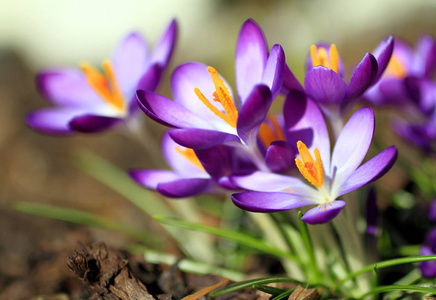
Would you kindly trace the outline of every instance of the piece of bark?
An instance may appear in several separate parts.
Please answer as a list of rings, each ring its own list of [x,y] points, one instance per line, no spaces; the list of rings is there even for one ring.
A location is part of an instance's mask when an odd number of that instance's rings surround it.
[[[297,286],[293,292],[289,297],[288,300],[318,300],[320,296],[316,289],[310,289],[304,288],[300,286]]]
[[[121,254],[113,250],[109,250],[103,242],[97,242],[85,247],[78,251],[67,259],[67,263],[69,267],[80,279],[85,281],[94,294],[90,299],[98,300],[102,299],[107,300],[156,300],[153,296],[149,294],[145,286],[133,276],[128,268],[127,260],[123,258]]]

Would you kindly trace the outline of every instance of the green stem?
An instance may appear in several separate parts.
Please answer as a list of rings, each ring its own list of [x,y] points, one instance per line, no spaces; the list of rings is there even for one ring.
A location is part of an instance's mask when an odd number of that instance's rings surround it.
[[[313,278],[315,283],[319,283],[321,278],[319,271],[317,262],[311,238],[309,233],[307,224],[302,221],[301,220],[302,214],[300,210],[298,213],[298,223],[300,230],[301,235],[307,254],[308,252],[309,262],[309,266],[307,266],[311,269],[313,276]]]
[[[388,286],[382,286],[375,288],[359,297],[359,299],[363,299],[371,295],[373,295],[385,292],[392,291],[404,291],[415,292],[419,292],[427,294],[435,294],[435,289],[432,287],[410,286],[412,285],[390,285]]]

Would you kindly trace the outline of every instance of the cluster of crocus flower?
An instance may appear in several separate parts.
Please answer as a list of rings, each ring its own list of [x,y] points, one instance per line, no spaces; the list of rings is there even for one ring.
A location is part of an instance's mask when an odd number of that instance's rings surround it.
[[[393,38],[386,39],[378,46],[374,55],[368,52],[355,69],[348,83],[344,79],[344,67],[335,45],[315,45],[311,47],[303,88],[286,64],[284,51],[279,44],[269,49],[261,28],[250,18],[242,25],[236,45],[235,69],[236,73],[236,91],[213,67],[197,62],[184,63],[175,69],[170,79],[174,100],[154,92],[172,53],[176,32],[175,21],[171,24],[152,56],[148,58],[143,40],[136,34],[129,35],[121,44],[114,57],[113,64],[106,60],[103,65],[106,77],[87,64],[82,65],[82,71],[67,71],[45,72],[38,77],[42,93],[60,107],[34,112],[28,118],[28,124],[38,130],[51,133],[98,132],[132,116],[138,106],[150,118],[170,128],[163,138],[162,151],[173,171],[161,170],[134,170],[129,173],[135,181],[168,197],[181,198],[203,193],[235,193],[230,197],[238,207],[255,212],[274,212],[312,205],[317,205],[305,213],[302,220],[311,224],[325,223],[335,218],[346,204],[338,198],[383,176],[391,167],[397,156],[397,149],[392,145],[362,165],[373,138],[375,123],[373,110],[367,106],[355,111],[344,127],[342,121],[356,100],[370,87],[376,85],[387,65],[392,53]],[[269,108],[280,92],[286,97],[282,113],[272,115]],[[335,132],[332,152],[325,117],[332,123]],[[137,102],[132,101],[135,90]]]

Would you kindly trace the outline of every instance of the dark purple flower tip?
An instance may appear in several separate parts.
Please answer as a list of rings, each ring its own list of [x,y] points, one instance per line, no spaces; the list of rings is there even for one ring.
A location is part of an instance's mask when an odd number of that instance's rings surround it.
[[[386,39],[381,42],[376,48],[373,53],[377,61],[378,67],[377,74],[374,80],[374,83],[377,82],[382,75],[386,68],[392,55],[394,47],[394,40],[392,36],[392,35]]]
[[[84,133],[98,133],[108,129],[114,126],[122,121],[122,119],[114,117],[101,116],[86,114],[88,115],[83,115],[75,117],[69,122],[69,125],[72,130]]]
[[[366,221],[366,234],[370,236],[378,236],[380,232],[378,228],[379,211],[378,211],[376,194],[375,190],[372,186],[368,193],[366,201],[365,213]]]
[[[229,146],[223,145],[219,145],[209,149],[195,150],[195,154],[200,161],[205,170],[213,179],[218,180],[222,177],[231,174],[233,171],[234,160],[235,162],[234,148]]]
[[[370,53],[366,53],[366,54],[362,60],[355,69],[349,82],[346,94],[346,99],[353,99],[358,97],[363,94],[368,87],[373,83],[375,78],[377,74],[378,67],[377,62],[374,56]]]
[[[287,94],[288,93],[294,91],[304,92],[304,89],[300,83],[296,78],[292,72],[287,64],[286,64],[284,69],[284,73],[283,88]]]
[[[347,85],[340,75],[328,68],[319,66],[313,68],[306,74],[305,81],[305,86],[307,95],[317,102],[321,104],[340,104],[344,99],[347,89]]]
[[[346,203],[341,200],[337,200],[330,203],[325,203],[318,206],[307,211],[301,219],[302,221],[313,225],[318,224],[322,224],[326,223],[330,221],[337,216],[344,207]]]
[[[189,197],[203,193],[207,192],[208,189],[210,189],[214,182],[210,179],[200,178],[184,178],[168,182],[162,182],[157,185],[157,191],[161,193],[162,195],[173,198],[180,198]]]
[[[428,78],[431,77],[436,67],[436,42],[432,37],[428,35],[423,35],[425,36],[421,36],[418,42],[415,59],[417,59],[416,65],[417,71],[422,71],[421,75]]]
[[[164,68],[161,64],[157,63],[156,63],[152,65],[151,65],[146,72],[140,79],[136,87],[136,90],[142,90],[154,92],[157,88],[161,80],[162,75],[164,70]]]
[[[68,125],[68,122],[74,117],[76,112],[72,112],[68,110],[52,109],[43,109],[41,110],[35,111],[28,114],[26,118],[26,124],[33,129],[41,133],[47,134],[64,135],[70,135],[75,134]]]
[[[239,136],[244,142],[249,143],[254,138],[258,131],[261,125],[264,121],[270,108],[273,99],[270,90],[266,85],[260,84],[254,87],[252,91],[247,98],[245,102],[239,112],[237,123],[237,131]]]
[[[305,93],[297,90],[289,92],[286,98],[283,109],[283,113],[285,124],[285,128],[289,129],[299,122],[301,118],[305,115],[307,103],[307,98]]]
[[[275,141],[270,144],[267,150],[266,154],[265,159],[266,164],[271,171],[279,173],[283,172],[289,169],[295,165],[295,153],[293,149],[287,142],[283,141]]]
[[[421,262],[419,266],[421,273],[423,277],[431,279],[436,277],[436,261],[423,261],[425,262]],[[427,252],[421,250],[421,255],[429,255],[433,255],[433,253],[429,253],[427,254]]]
[[[187,128],[185,129],[174,129],[169,131],[171,138],[177,143],[185,147],[197,150],[207,149],[229,142],[233,142],[240,143],[240,139],[235,135],[227,133],[214,130],[201,129],[193,128]]]
[[[174,49],[177,42],[178,32],[178,27],[177,20],[173,19],[166,30],[161,39],[158,43],[153,52],[152,59],[151,58],[152,63],[159,63],[165,68],[168,64],[173,55]]]
[[[436,223],[436,199],[433,199],[433,200],[430,207],[428,215],[429,217],[430,222],[435,223]]]
[[[283,49],[280,45],[276,44],[271,48],[263,73],[262,78],[262,83],[266,84],[270,88],[273,100],[276,97],[282,88],[284,79],[285,66],[286,64],[285,55]]]

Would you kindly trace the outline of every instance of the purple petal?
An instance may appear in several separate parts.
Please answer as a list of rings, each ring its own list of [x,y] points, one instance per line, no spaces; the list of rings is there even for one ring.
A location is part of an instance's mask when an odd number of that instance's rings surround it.
[[[436,44],[434,39],[430,36],[426,35],[421,37],[418,42],[417,48],[414,55],[413,74],[417,76],[427,77],[431,77],[435,69],[436,65]]]
[[[307,211],[301,219],[302,221],[313,225],[318,224],[322,224],[326,223],[330,221],[337,216],[346,204],[343,200],[337,200],[330,203],[325,203],[318,206]]]
[[[275,99],[282,87],[284,79],[285,55],[281,46],[279,45],[274,45],[272,48],[267,60],[265,69],[263,75],[262,79],[262,83],[266,84],[270,88],[272,96],[272,99]]]
[[[391,146],[383,151],[361,166],[355,171],[349,177],[343,184],[337,196],[340,196],[344,194],[348,193],[382,177],[392,167],[396,160],[397,156],[397,150],[395,146]]]
[[[333,176],[336,187],[340,187],[357,168],[361,163],[366,155],[373,138],[374,130],[374,114],[371,108],[367,107],[364,107],[355,112],[344,127],[337,140],[332,154],[331,169],[330,174]]]
[[[159,84],[164,70],[162,66],[158,64],[152,64],[143,76],[139,79],[136,89],[137,90],[141,90],[150,91],[154,92],[157,88]]]
[[[165,69],[168,64],[170,59],[171,59],[175,46],[177,40],[178,28],[177,20],[173,19],[161,39],[155,48],[153,52],[151,62],[154,63],[159,63]]]
[[[248,211],[257,212],[274,212],[287,210],[309,205],[313,205],[313,203],[309,201],[304,200],[298,195],[289,193],[271,192],[270,193],[264,192],[246,192],[242,193],[237,193],[230,196],[234,204],[240,208]]]
[[[182,128],[191,127],[210,128],[208,122],[198,116],[180,104],[156,93],[139,90],[136,92],[139,106],[146,114],[154,120],[166,126]]]
[[[162,182],[166,182],[173,181],[180,178],[176,173],[172,171],[162,170],[143,170],[140,169],[136,170],[132,170],[128,172],[129,176],[135,181],[139,184],[148,188],[153,189],[157,189],[157,185]]]
[[[372,186],[368,192],[368,194],[366,200],[365,210],[366,228],[366,233],[367,239],[372,239],[378,237],[380,232],[379,227],[378,228],[380,214],[377,205],[377,199],[375,190]]]
[[[146,70],[148,63],[148,48],[143,38],[137,33],[131,33],[122,40],[115,52],[113,59],[113,64],[115,73],[121,88],[124,94],[131,94],[134,90],[139,80]]]
[[[167,182],[163,182],[158,184],[157,189],[162,195],[169,197],[175,198],[179,198],[190,197],[198,194],[207,192],[208,189],[210,189],[213,183],[211,179],[197,178],[185,178]]]
[[[185,147],[195,149],[206,149],[229,142],[235,142],[239,143],[240,139],[235,135],[227,133],[214,130],[201,129],[191,128],[185,129],[174,129],[169,131],[171,138],[177,143]]]
[[[295,154],[294,150],[287,142],[283,141],[275,141],[268,147],[265,158],[265,161],[269,169],[273,171],[278,173],[283,172],[289,169],[295,165]]]
[[[304,92],[304,90],[303,88],[294,75],[288,66],[288,65],[285,64],[284,75],[283,88],[288,92],[294,91],[295,90],[300,92]]]
[[[388,36],[390,37],[386,40],[383,40],[377,47],[374,51],[374,57],[376,58],[378,66],[378,69],[376,77],[374,81],[375,82],[380,78],[387,66],[392,55],[392,54],[394,47],[394,40],[392,36]]]
[[[84,115],[76,116],[70,120],[69,125],[74,131],[85,133],[96,133],[101,132],[110,128],[114,126],[124,119],[113,117],[103,116],[88,114]]]
[[[354,71],[349,83],[346,94],[346,98],[350,99],[358,97],[363,94],[363,93],[373,82],[377,73],[378,68],[376,59],[370,53],[366,53],[366,54]]]
[[[428,213],[428,216],[431,223],[436,223],[436,199],[433,199]]]
[[[68,125],[71,119],[84,111],[74,109],[60,108],[50,108],[48,109],[44,109],[32,112],[27,116],[26,121],[27,125],[36,130],[43,133],[54,134],[60,134],[60,135],[73,133],[72,129]]]
[[[341,77],[337,73],[330,69],[320,66],[318,66],[311,69],[307,74],[305,78],[305,84],[307,95],[316,101],[325,104],[340,104],[343,100],[345,96],[347,85]]]
[[[242,103],[250,93],[254,86],[262,81],[262,77],[267,60],[267,47],[265,39],[260,28],[252,19],[248,19],[242,26],[239,35],[236,48],[235,62],[237,91]]]
[[[88,84],[84,76],[80,71],[72,70],[49,70],[41,73],[37,75],[36,80],[37,85],[41,93],[54,104],[72,106],[82,106],[97,105],[102,103],[102,99],[96,94]]]
[[[224,176],[228,175],[232,173],[234,169],[234,161],[235,159],[234,148],[224,145],[219,145],[209,149],[197,150],[196,149],[195,153],[205,169],[210,176],[216,180]]]
[[[194,62],[190,62],[178,66],[174,71],[171,78],[171,85],[174,98],[176,102],[182,105],[203,118],[209,120],[210,123],[217,124],[224,122],[203,104],[194,91],[197,87],[203,95],[208,99],[212,105],[221,110],[223,109],[220,103],[213,101],[215,89],[211,76],[206,65]],[[232,96],[232,91],[226,81],[223,82]]]
[[[272,102],[271,92],[267,86],[263,85],[256,85],[246,100],[239,112],[237,123],[237,131],[240,138],[249,145],[253,141],[261,125],[264,121],[266,117]]]
[[[312,153],[316,147],[320,152],[320,153],[325,173],[329,176],[330,164],[330,143],[327,128],[322,113],[316,104],[310,99],[306,99],[305,95],[299,92],[290,92],[285,102],[284,109],[285,124],[288,128],[287,139],[290,145],[294,148],[294,152],[298,154],[297,143],[298,141],[302,141],[309,149]]]
[[[165,159],[173,170],[175,170],[180,176],[189,178],[194,177],[202,177],[209,178],[209,175],[201,168],[197,166],[180,153],[180,149],[181,151],[187,150],[173,141],[168,132],[163,135],[161,146],[163,155]]]

